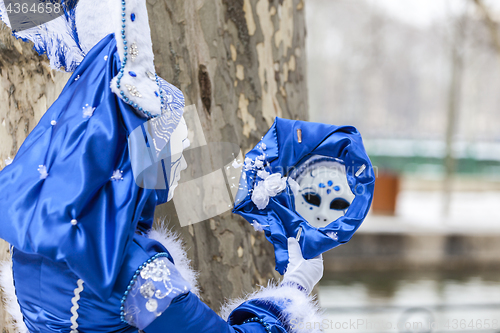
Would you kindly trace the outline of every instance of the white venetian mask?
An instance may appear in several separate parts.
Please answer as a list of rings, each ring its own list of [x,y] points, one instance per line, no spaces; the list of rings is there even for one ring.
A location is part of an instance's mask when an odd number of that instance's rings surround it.
[[[294,177],[300,187],[295,196],[295,203],[296,211],[313,226],[317,228],[324,227],[344,215],[355,197],[351,191],[347,181],[345,166],[338,162],[330,160],[324,160],[320,157],[316,156],[317,163],[312,163],[308,166],[303,168],[302,172]]]

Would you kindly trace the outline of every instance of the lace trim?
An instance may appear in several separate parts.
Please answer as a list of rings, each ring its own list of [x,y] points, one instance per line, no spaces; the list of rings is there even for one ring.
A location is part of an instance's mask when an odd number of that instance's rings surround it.
[[[137,269],[124,294],[121,301],[120,314],[122,321],[139,329],[144,329],[167,309],[174,298],[178,296],[190,292],[191,286],[182,277],[173,264],[169,259],[169,253],[158,253],[143,264]]]

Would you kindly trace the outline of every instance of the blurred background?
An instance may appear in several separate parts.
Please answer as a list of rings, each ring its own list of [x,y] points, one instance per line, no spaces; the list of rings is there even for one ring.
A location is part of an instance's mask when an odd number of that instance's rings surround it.
[[[500,12],[500,0],[307,0],[307,47],[310,120],[340,125],[354,125],[361,133],[378,177],[372,211],[351,242],[325,254],[326,275],[320,286],[320,301],[330,321],[325,327],[325,332],[473,332],[500,332]]]

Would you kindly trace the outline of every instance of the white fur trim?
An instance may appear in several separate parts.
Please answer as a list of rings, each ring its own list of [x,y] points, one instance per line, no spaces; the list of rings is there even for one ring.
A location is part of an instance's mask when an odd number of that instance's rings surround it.
[[[157,83],[148,77],[147,72],[155,73],[154,58],[147,8],[145,0],[126,0],[125,30],[128,50],[127,61],[120,84],[120,88],[117,88],[117,76],[111,80],[111,90],[120,97],[121,90],[134,103],[156,116],[161,114],[161,100],[154,92],[160,93]],[[93,0],[80,0],[76,8],[75,20],[81,47],[86,53],[103,38],[110,33],[114,33],[120,58],[123,62],[125,51],[122,37],[122,5],[120,0],[101,0],[97,2]],[[131,57],[131,46],[135,43],[139,52],[134,62]],[[135,86],[141,97],[134,96],[126,89],[127,85]],[[128,72],[134,72],[137,77],[132,77]],[[132,12],[135,16],[135,21],[131,20]]]
[[[121,0],[101,0],[97,1],[93,0],[79,0],[75,10],[75,23],[79,40],[79,44],[85,55],[101,40],[108,35],[115,32],[117,26],[121,26],[120,16],[121,10]],[[121,39],[115,38],[117,42],[121,42]]]
[[[19,305],[17,300],[15,288],[13,279],[12,266],[12,261],[4,261],[0,263],[0,288],[3,294],[2,300],[5,309],[10,316],[10,320],[5,324],[16,332],[23,333],[28,333],[28,330],[23,320],[23,316]]]
[[[174,260],[175,266],[184,279],[192,286],[191,292],[192,292],[199,297],[199,290],[197,278],[199,274],[191,266],[191,260],[187,257],[187,253],[184,249],[183,243],[178,234],[170,230],[166,227],[159,227],[159,228],[151,230],[148,237],[161,243],[168,251]]]
[[[124,70],[124,74],[120,82],[120,88],[117,88],[117,77],[113,78],[111,82],[111,90],[119,96],[122,90],[128,98],[139,106],[148,111],[153,115],[157,115],[161,114],[161,99],[156,96],[155,92],[160,93],[158,85],[155,80],[150,79],[146,73],[148,72],[155,73],[154,58],[150,29],[146,4],[145,0],[126,0],[125,32],[127,43],[128,51],[127,61]],[[121,34],[122,26],[119,24],[115,26],[115,36],[117,43],[117,48],[122,62],[125,50]],[[131,49],[134,42],[137,47],[139,53],[133,62],[131,54]],[[127,88],[127,85],[135,86],[141,97],[133,96]],[[119,8],[121,14],[121,1],[115,1],[114,4]],[[133,78],[129,73],[130,71],[134,72],[137,76]],[[135,14],[135,21],[130,20],[132,13]]]
[[[322,326],[316,323],[321,323],[322,319],[319,307],[314,297],[306,295],[303,291],[291,286],[278,286],[270,282],[267,287],[262,287],[253,293],[246,296],[246,297],[228,301],[221,308],[220,314],[223,319],[227,320],[232,312],[238,307],[247,301],[255,299],[260,299],[270,303],[277,302],[282,303],[285,299],[290,301],[279,319],[288,323],[291,329],[291,333],[317,333],[322,331],[316,328],[312,329],[310,327]]]

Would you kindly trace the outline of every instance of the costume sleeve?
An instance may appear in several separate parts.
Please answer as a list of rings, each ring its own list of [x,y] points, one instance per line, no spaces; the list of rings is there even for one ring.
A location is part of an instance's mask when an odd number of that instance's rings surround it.
[[[306,323],[319,323],[321,319],[314,299],[292,285],[270,285],[244,297],[227,302],[222,308],[219,315],[212,310],[197,297],[198,292],[196,274],[192,269],[181,242],[177,235],[165,229],[153,229],[149,234],[149,241],[140,237],[135,237],[149,243],[152,239],[167,249],[175,266],[169,266],[170,274],[169,284],[186,284],[191,287],[191,291],[180,295],[175,295],[166,301],[156,296],[156,290],[165,290],[163,282],[154,280],[151,268],[140,269],[136,275],[140,276],[137,286],[132,285],[127,294],[124,301],[124,320],[147,333],[161,333],[165,332],[188,333],[231,333],[235,332],[244,333],[261,333],[265,332],[280,333],[303,333],[300,329]],[[127,270],[133,272],[134,267],[147,265],[148,260],[141,256],[141,264],[134,258],[134,264]],[[161,279],[163,273],[155,267],[157,280]],[[129,251],[136,258],[138,252],[145,253],[150,251]],[[145,304],[153,298],[152,306]],[[149,286],[142,276],[149,278]],[[149,248],[143,244],[139,247],[143,249]],[[320,331],[307,330],[308,333]],[[162,296],[164,292],[160,291],[158,295]],[[123,285],[119,287],[125,289]]]
[[[261,333],[265,332],[280,333],[300,333],[303,328],[308,327],[307,323],[317,323],[317,330],[308,328],[307,332],[320,332],[318,325],[321,321],[317,311],[315,302],[303,292],[291,286],[283,286],[277,287],[269,286],[249,296],[246,301],[239,300],[225,306],[222,312],[222,317],[218,315],[192,293],[176,298],[165,312],[143,331],[147,333],[160,333],[173,331],[183,333],[201,332],[206,333],[231,333],[235,332],[248,333]],[[227,320],[224,318],[226,313],[230,313]]]

